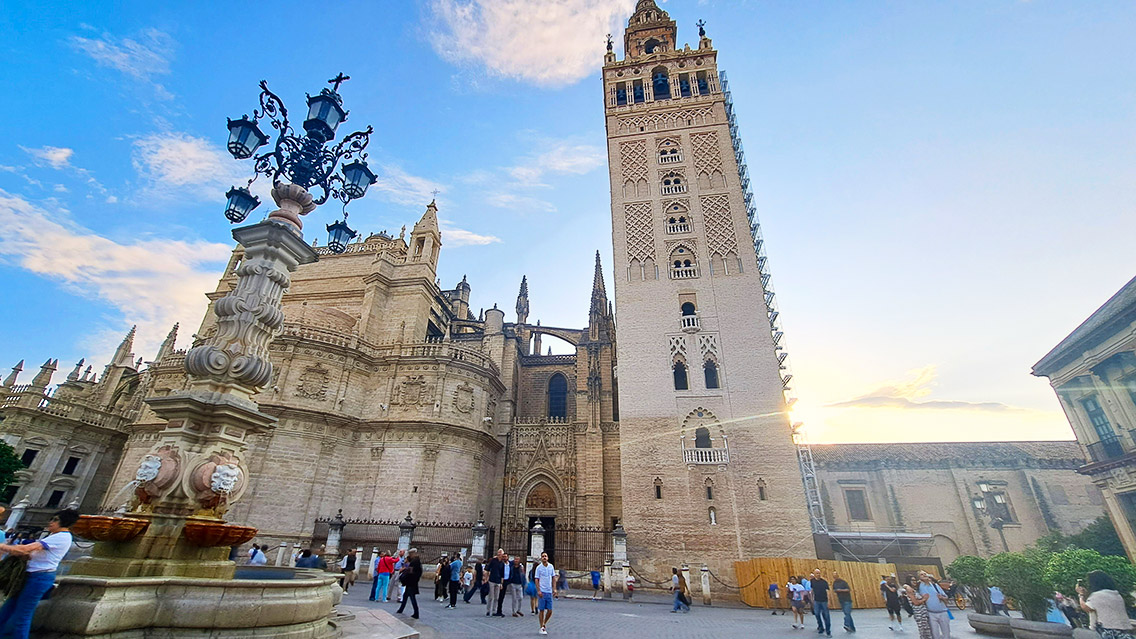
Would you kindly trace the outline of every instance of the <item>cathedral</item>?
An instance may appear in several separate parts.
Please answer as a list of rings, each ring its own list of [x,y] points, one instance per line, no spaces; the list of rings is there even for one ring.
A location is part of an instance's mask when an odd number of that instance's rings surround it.
[[[471,309],[469,281],[444,290],[436,276],[444,242],[433,200],[407,235],[372,234],[337,253],[318,247],[319,260],[297,268],[282,302],[284,325],[270,346],[273,377],[254,399],[276,425],[249,438],[247,490],[227,518],[258,527],[262,543],[311,543],[319,520],[341,513],[350,520],[399,520],[409,511],[417,521],[487,522],[511,551],[523,542],[510,538],[541,522],[554,546],[558,531],[627,529],[630,560],[641,570],[656,573],[686,555],[726,575],[738,558],[775,555],[815,556],[809,505],[817,501],[802,478],[788,414],[787,380],[763,249],[730,99],[710,40],[700,26],[697,47],[679,45],[676,22],[652,0],[639,0],[624,35],[622,60],[608,43],[597,106],[605,111],[611,187],[614,307],[597,252],[587,326],[564,328],[529,323],[528,282],[522,277],[511,318],[502,308]],[[182,392],[188,384],[175,327],[151,361],[134,354],[132,330],[100,375],[80,364],[56,387],[51,384],[58,361],[47,361],[29,384],[18,379],[22,364],[3,382],[2,434],[28,465],[4,496],[8,503],[26,502],[25,524],[42,524],[54,508],[74,503],[85,512],[113,511],[128,499],[122,492],[164,425],[143,400]],[[209,300],[212,305],[234,288],[244,253],[238,245]],[[218,331],[211,305],[192,339],[195,346]],[[541,341],[547,334],[575,346],[572,354],[544,354]]]

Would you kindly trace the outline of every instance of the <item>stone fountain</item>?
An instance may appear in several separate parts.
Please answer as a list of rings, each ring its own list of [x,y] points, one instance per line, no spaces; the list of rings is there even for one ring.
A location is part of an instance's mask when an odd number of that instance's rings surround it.
[[[338,634],[328,618],[341,593],[333,576],[298,570],[295,580],[234,580],[235,564],[227,559],[230,547],[253,539],[257,529],[224,522],[224,514],[248,487],[247,437],[275,429],[275,418],[261,412],[251,397],[273,379],[267,347],[283,325],[281,299],[296,266],[316,261],[316,253],[302,240],[300,216],[315,210],[311,194],[299,186],[279,183],[271,192],[279,208],[260,223],[235,229],[232,236],[246,248],[235,289],[214,304],[218,330],[215,335],[189,351],[184,364],[191,381],[189,390],[146,400],[156,414],[168,422],[151,450],[142,459],[133,482],[129,512],[123,517],[84,516],[73,529],[78,536],[96,540],[91,556],[76,561],[69,575],[59,579],[53,596],[40,605],[35,624],[39,637],[157,638],[196,637],[268,637],[288,639],[320,639]]]

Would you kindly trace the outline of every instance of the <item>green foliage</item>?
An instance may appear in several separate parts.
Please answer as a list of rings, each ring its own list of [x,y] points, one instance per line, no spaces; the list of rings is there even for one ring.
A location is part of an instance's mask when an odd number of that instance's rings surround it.
[[[1118,590],[1131,606],[1130,594],[1136,586],[1136,568],[1124,557],[1102,555],[1095,550],[1070,548],[1059,553],[1053,554],[1045,569],[1045,577],[1055,589],[1069,596],[1075,596],[1075,587],[1078,579],[1085,579],[1089,571],[1100,570],[1111,576],[1118,586]]]
[[[987,580],[985,572],[987,563],[985,559],[975,556],[964,555],[957,558],[946,567],[947,574],[961,585],[978,614],[989,614],[991,610]]]
[[[1055,552],[1059,552],[1071,547],[1094,550],[1102,555],[1126,557],[1124,548],[1110,518],[1106,515],[1102,515],[1079,533],[1072,535],[1066,535],[1055,531],[1042,537],[1036,542],[1036,546]]]
[[[1046,577],[1046,567],[1053,553],[1037,548],[1031,548],[1021,552],[1006,552],[998,554],[988,560],[985,573],[989,583],[999,586],[1006,595],[1014,599],[1026,620],[1045,621],[1048,604],[1047,600],[1052,594],[1052,584]]]
[[[0,490],[13,483],[16,472],[25,468],[21,460],[16,454],[15,450],[9,444],[0,441]]]

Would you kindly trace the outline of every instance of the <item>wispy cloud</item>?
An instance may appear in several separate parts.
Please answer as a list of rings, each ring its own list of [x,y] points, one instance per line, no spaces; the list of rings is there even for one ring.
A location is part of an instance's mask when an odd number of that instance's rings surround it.
[[[444,191],[442,185],[429,179],[409,174],[400,167],[392,163],[382,164],[376,183],[371,187],[369,192],[379,192],[389,200],[398,204],[415,205],[424,205],[434,198],[433,190]]]
[[[937,372],[933,365],[909,372],[909,378],[900,380],[890,381],[869,392],[849,400],[828,404],[828,408],[891,408],[909,410],[959,410],[997,412],[1023,410],[999,402],[970,402],[957,400],[921,399],[928,396],[932,391]]]
[[[440,56],[455,63],[483,66],[495,75],[534,82],[541,85],[560,86],[576,82],[598,69],[602,65],[605,33],[619,33],[623,22],[634,8],[635,0],[564,0],[535,4],[529,0],[434,0],[431,5],[430,43]]]
[[[220,263],[228,258],[231,248],[225,244],[153,238],[123,243],[99,235],[88,229],[70,223],[62,210],[51,211],[0,189],[0,260],[16,264],[30,272],[61,283],[75,294],[104,301],[120,311],[126,324],[137,323],[139,327],[138,353],[151,353],[174,322],[192,326],[198,322],[205,308],[202,292],[215,286]],[[108,353],[91,353],[102,357]]]
[[[593,145],[577,143],[567,140],[548,139],[541,142],[542,149],[528,156],[516,165],[507,169],[508,174],[520,184],[528,186],[543,186],[542,181],[546,174],[568,174],[581,175],[591,172],[605,163],[606,155],[603,149]]]
[[[607,156],[601,148],[571,139],[541,138],[535,135],[526,137],[534,147],[512,165],[493,169],[477,169],[458,179],[464,183],[474,185],[483,189],[478,200],[493,207],[533,212],[554,213],[557,209],[554,204],[536,195],[542,190],[551,188],[550,177],[586,174],[604,165]]]
[[[481,235],[468,230],[462,229],[457,227],[449,220],[441,219],[439,222],[443,245],[451,247],[470,246],[482,246],[501,242],[501,238],[491,235]]]
[[[92,59],[101,66],[116,70],[138,81],[151,85],[159,99],[167,100],[173,97],[163,85],[155,81],[155,76],[170,74],[170,63],[174,55],[175,41],[167,33],[151,28],[142,31],[134,37],[119,38],[107,33],[94,37],[71,36],[70,41],[72,46]]]
[[[251,168],[233,161],[227,153],[207,140],[182,133],[173,132],[153,134],[134,140],[133,165],[143,180],[146,194],[161,197],[185,195],[201,200],[224,198],[222,194],[232,185],[244,183],[251,175]]]
[[[62,147],[45,146],[40,148],[33,148],[19,147],[32,156],[35,161],[40,164],[44,164],[54,169],[61,170],[70,167],[70,159],[74,153],[74,149]]]

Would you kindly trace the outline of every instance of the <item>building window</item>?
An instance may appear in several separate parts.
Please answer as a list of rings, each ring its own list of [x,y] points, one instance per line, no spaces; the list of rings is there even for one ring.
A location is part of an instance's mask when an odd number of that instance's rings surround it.
[[[681,97],[691,97],[692,93],[691,94],[690,75],[685,73],[679,75],[679,93]]]
[[[687,186],[683,177],[680,173],[672,171],[664,175],[662,181],[661,193],[664,195],[683,193],[687,192]]]
[[[635,80],[633,83],[633,100],[635,104],[643,103],[645,100],[644,88],[641,80]]]
[[[696,76],[699,93],[701,95],[708,95],[710,92],[707,73],[704,71],[699,71]]]
[[[623,82],[617,85],[615,90],[616,100],[616,104],[619,106],[623,106],[627,105],[628,101],[628,96],[626,88]]]
[[[695,315],[696,309],[694,303],[690,302],[684,302],[680,307],[681,314],[684,316],[691,316]]]
[[[67,475],[74,475],[79,465],[82,461],[80,457],[69,457],[62,471],[62,474]]]
[[[1017,521],[1010,503],[1009,498],[1006,492],[995,490],[988,495],[988,507],[993,516],[1001,518],[1004,522],[1013,523]]]
[[[713,486],[709,484],[705,486],[706,490],[706,496],[707,500],[713,500]]]
[[[654,69],[652,73],[652,82],[653,96],[655,100],[665,100],[670,99],[669,76],[666,68],[661,66]]]
[[[4,503],[9,504],[13,501],[16,494],[19,488],[19,485],[8,485],[0,496],[0,502]]]
[[[662,499],[662,482],[660,478],[656,478],[654,481],[654,491],[655,499],[660,500]]]
[[[709,430],[705,427],[698,427],[695,431],[695,448],[712,448],[712,443]]]
[[[39,451],[34,449],[29,448],[24,451],[22,455],[21,460],[25,467],[30,467],[38,455]]]
[[[674,386],[675,390],[689,390],[687,373],[687,369],[685,365],[682,361],[676,361],[673,368]]]
[[[717,365],[711,360],[707,360],[704,365],[705,388],[710,389],[719,389],[719,378]]]
[[[671,253],[669,259],[671,263],[671,279],[690,279],[698,277],[698,273],[696,259],[692,252],[685,246],[680,245],[674,248]]]
[[[48,508],[58,507],[61,503],[65,495],[65,491],[59,490],[54,490],[51,494],[45,506]]]
[[[556,418],[566,419],[567,415],[567,381],[564,375],[557,373],[550,380],[548,386],[548,416]]]
[[[844,489],[844,495],[848,510],[850,520],[855,521],[871,521],[865,489]]]
[[[1118,438],[1104,411],[1096,397],[1089,397],[1080,401],[1099,439],[1099,451],[1094,451],[1094,446],[1089,444],[1090,453],[1096,452],[1095,457],[1108,458],[1121,456],[1123,451]]]
[[[767,500],[766,485],[765,481],[763,479],[759,479],[756,483],[758,493],[758,497],[761,501]]]

